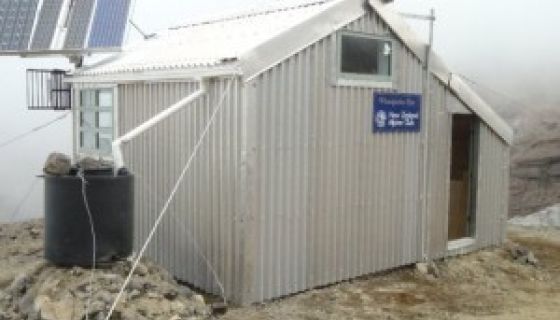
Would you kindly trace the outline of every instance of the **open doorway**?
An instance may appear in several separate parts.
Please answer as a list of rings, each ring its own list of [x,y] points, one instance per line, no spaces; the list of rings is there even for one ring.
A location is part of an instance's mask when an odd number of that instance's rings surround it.
[[[477,172],[478,146],[478,119],[472,115],[453,114],[452,133],[451,162],[451,173],[449,219],[448,238],[450,242],[475,237],[476,216]]]

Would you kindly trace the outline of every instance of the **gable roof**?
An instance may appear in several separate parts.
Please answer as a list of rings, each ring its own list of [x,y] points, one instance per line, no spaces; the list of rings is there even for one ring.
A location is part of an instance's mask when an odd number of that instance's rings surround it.
[[[162,76],[167,72],[175,73],[206,70],[212,73],[218,71],[242,73],[239,62],[243,56],[259,45],[281,34],[293,26],[301,24],[327,9],[336,1],[328,0],[300,1],[276,1],[276,5],[253,12],[196,22],[170,29],[158,34],[156,38],[140,42],[127,48],[121,53],[91,68],[81,70],[76,74],[85,75],[117,75],[122,73],[151,74]]]
[[[366,14],[368,6],[375,11],[394,33],[417,57],[421,62],[425,60],[425,45],[411,29],[401,16],[380,0],[285,0],[275,2],[281,4],[252,12],[199,22],[168,30],[154,38],[126,48],[120,53],[95,65],[77,70],[73,82],[110,82],[161,79],[182,79],[190,77],[215,76],[236,74],[241,75],[248,81],[294,54]],[[472,111],[484,121],[505,141],[510,145],[513,141],[513,130],[502,118],[459,77],[455,76],[434,52],[431,56],[431,72]]]

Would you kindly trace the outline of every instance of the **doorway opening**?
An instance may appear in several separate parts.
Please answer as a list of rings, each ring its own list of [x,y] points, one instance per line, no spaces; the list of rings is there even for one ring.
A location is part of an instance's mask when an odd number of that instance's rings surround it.
[[[477,174],[479,135],[478,129],[479,125],[478,118],[472,115],[457,114],[453,115],[452,126],[452,137],[451,158],[449,222],[448,231],[448,240],[452,242],[465,239],[474,239],[476,232],[476,206],[477,184]]]

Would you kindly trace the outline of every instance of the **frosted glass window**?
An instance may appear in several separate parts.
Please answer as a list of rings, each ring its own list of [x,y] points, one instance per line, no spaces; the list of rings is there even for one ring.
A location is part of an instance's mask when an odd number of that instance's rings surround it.
[[[107,156],[111,154],[111,147],[114,137],[113,135],[114,125],[113,91],[108,89],[88,89],[80,92],[80,99],[81,105],[79,127],[80,149],[84,151],[89,155],[97,155]]]
[[[113,95],[112,91],[99,91],[99,107],[112,107],[113,105]]]
[[[99,136],[99,151],[103,154],[110,154],[112,150],[112,147],[113,135],[108,133],[100,133]]]
[[[81,99],[80,103],[82,107],[93,107],[96,105],[95,92],[94,90],[82,90],[81,92],[80,99]]]
[[[83,133],[82,131],[82,143],[81,147],[84,149],[93,150],[97,149],[97,133],[93,132],[84,131]]]
[[[112,128],[113,126],[113,116],[112,112],[99,112],[99,124],[98,122],[99,128]]]
[[[96,116],[96,112],[88,111],[84,111],[82,112],[81,113],[81,125],[83,129],[95,129],[97,125]]]

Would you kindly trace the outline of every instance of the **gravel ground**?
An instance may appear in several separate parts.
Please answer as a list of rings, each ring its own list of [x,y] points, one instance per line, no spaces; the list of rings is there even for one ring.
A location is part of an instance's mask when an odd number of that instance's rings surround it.
[[[220,320],[314,319],[501,319],[560,319],[560,230],[529,229],[516,227],[509,231],[510,242],[505,246],[438,262],[435,268],[422,268],[410,267],[379,275],[367,277],[263,304],[241,308],[231,308]],[[44,262],[42,246],[43,229],[40,220],[18,224],[0,225],[0,319],[57,320],[85,319],[87,301],[92,291],[89,319],[102,319],[130,268],[130,262],[121,262],[111,268],[96,271],[94,287],[89,286],[89,271],[80,268],[66,269],[56,268]],[[202,297],[177,284],[166,271],[145,260],[140,267],[127,291],[114,319],[161,319],[170,320],[211,318],[210,309]]]
[[[325,319],[457,319],[500,319],[506,320],[534,319],[541,320],[560,319],[560,231],[542,231],[517,228],[510,231],[509,236],[511,242],[503,248],[496,248],[444,261],[438,262],[439,277],[423,273],[412,267],[399,270],[382,275],[373,276],[298,295],[275,302],[244,308],[230,310],[221,320],[243,319],[248,320],[287,319],[313,320]],[[519,257],[511,253],[520,246],[529,249],[539,260],[536,266],[527,263],[526,257]]]

